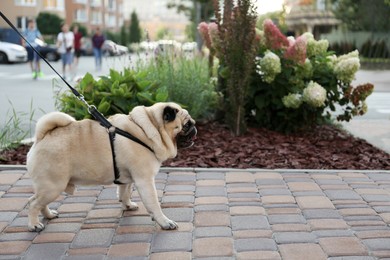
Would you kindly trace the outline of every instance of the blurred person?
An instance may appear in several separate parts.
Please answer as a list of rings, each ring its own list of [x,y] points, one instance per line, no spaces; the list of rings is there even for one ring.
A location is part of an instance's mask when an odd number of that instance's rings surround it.
[[[105,39],[104,35],[102,35],[102,34],[99,27],[97,27],[95,33],[92,38],[93,52],[94,53],[96,70],[99,71],[101,70],[102,62],[102,47],[104,43]]]
[[[76,23],[73,28],[74,40],[74,59],[73,68],[76,69],[78,65],[79,59],[81,55],[81,47],[83,34],[79,31],[79,27]]]
[[[31,20],[28,21],[28,26],[26,30],[23,32],[24,36],[29,43],[38,51],[40,50],[40,46],[44,44],[42,35],[39,30],[36,26],[35,21],[31,19]],[[33,76],[33,79],[37,79],[37,77],[42,77],[43,75],[40,68],[40,58],[38,54],[32,49],[32,47],[23,40],[22,41],[22,45],[26,48],[28,55],[28,61],[30,64]]]
[[[74,36],[73,32],[69,31],[69,27],[65,22],[61,27],[62,31],[58,34],[57,39],[57,45],[58,51],[61,55],[62,65],[63,78],[66,79],[67,74],[66,76],[67,71],[66,69],[68,66],[68,71],[70,75],[71,72],[73,60],[74,42]]]

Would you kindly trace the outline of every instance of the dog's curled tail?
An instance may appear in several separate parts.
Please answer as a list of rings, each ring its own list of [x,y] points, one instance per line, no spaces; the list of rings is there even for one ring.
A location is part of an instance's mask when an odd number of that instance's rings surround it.
[[[63,127],[68,125],[71,123],[76,121],[74,118],[64,113],[58,112],[52,112],[50,113],[45,115],[39,119],[36,125],[35,137],[35,141],[38,142],[43,139],[46,134],[50,131],[58,127]]]

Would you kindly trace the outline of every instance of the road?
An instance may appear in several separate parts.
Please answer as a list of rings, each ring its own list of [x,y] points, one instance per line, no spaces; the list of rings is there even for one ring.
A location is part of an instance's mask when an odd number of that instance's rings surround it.
[[[19,117],[24,121],[23,128],[30,131],[30,124],[29,116],[33,110],[32,125],[34,126],[37,119],[45,113],[55,111],[55,98],[57,91],[68,91],[67,87],[53,71],[45,64],[41,62],[42,70],[46,76],[37,80],[33,80],[27,63],[6,65],[0,64],[0,129],[3,129],[4,124],[11,117],[13,108],[20,113],[27,114]],[[369,82],[375,85],[374,93],[367,98],[368,112],[363,116],[354,118],[351,122],[343,123],[344,127],[353,134],[366,140],[390,153],[390,71],[368,71],[360,70],[356,75],[353,85]],[[118,70],[131,66],[131,62],[136,60],[136,56],[127,56],[117,57],[108,57],[104,58],[102,71],[98,72],[94,70],[94,61],[93,57],[81,57],[77,71],[77,75],[81,77],[89,72],[96,76],[108,74],[110,68]],[[52,63],[52,66],[61,73],[61,61]],[[70,82],[72,86],[75,82]]]

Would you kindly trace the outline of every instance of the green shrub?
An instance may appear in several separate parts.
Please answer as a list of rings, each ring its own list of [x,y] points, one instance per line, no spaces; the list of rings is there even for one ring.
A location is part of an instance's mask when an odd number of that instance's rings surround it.
[[[161,87],[168,89],[168,99],[185,107],[190,113],[193,118],[198,119],[210,119],[214,114],[219,98],[212,79],[209,74],[207,59],[200,57],[188,58],[180,54],[172,52],[168,52],[160,54],[154,59],[138,64],[137,69],[147,74],[147,80],[158,82]]]
[[[135,106],[142,105],[148,106],[158,102],[164,102],[168,100],[168,92],[165,87],[161,87],[155,82],[146,79],[147,71],[142,71],[136,72],[126,68],[122,73],[111,69],[109,76],[104,76],[97,80],[93,78],[92,74],[87,73],[76,87],[76,88],[84,97],[88,104],[95,105],[100,112],[106,116],[112,115],[118,113],[128,114]],[[59,95],[57,102],[57,107],[62,111],[74,116],[76,119],[91,118],[84,104],[75,97],[72,92],[67,91]]]
[[[155,60],[139,62],[135,69],[126,68],[121,73],[115,70],[111,70],[109,75],[95,79],[88,72],[75,88],[81,93],[89,104],[95,105],[103,115],[108,116],[118,113],[128,114],[135,106],[141,105],[150,106],[157,102],[163,102],[170,101],[178,103],[188,109],[193,118],[198,119],[206,119],[213,115],[218,100],[218,96],[214,89],[216,89],[208,73],[207,61],[202,58],[196,58],[190,59],[180,56],[176,57],[167,55],[161,55]],[[57,104],[58,109],[71,115],[78,119],[91,118],[84,104],[75,97],[72,92],[66,91],[58,95]]]

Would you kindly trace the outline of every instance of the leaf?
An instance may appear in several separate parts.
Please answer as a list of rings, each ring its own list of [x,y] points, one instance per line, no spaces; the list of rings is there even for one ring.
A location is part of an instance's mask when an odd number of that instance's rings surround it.
[[[106,101],[102,100],[102,101],[98,106],[98,111],[103,114],[106,114],[108,111],[110,107],[110,103]]]
[[[167,101],[169,94],[167,88],[163,87],[157,90],[156,97],[156,101],[159,102],[163,102]]]

